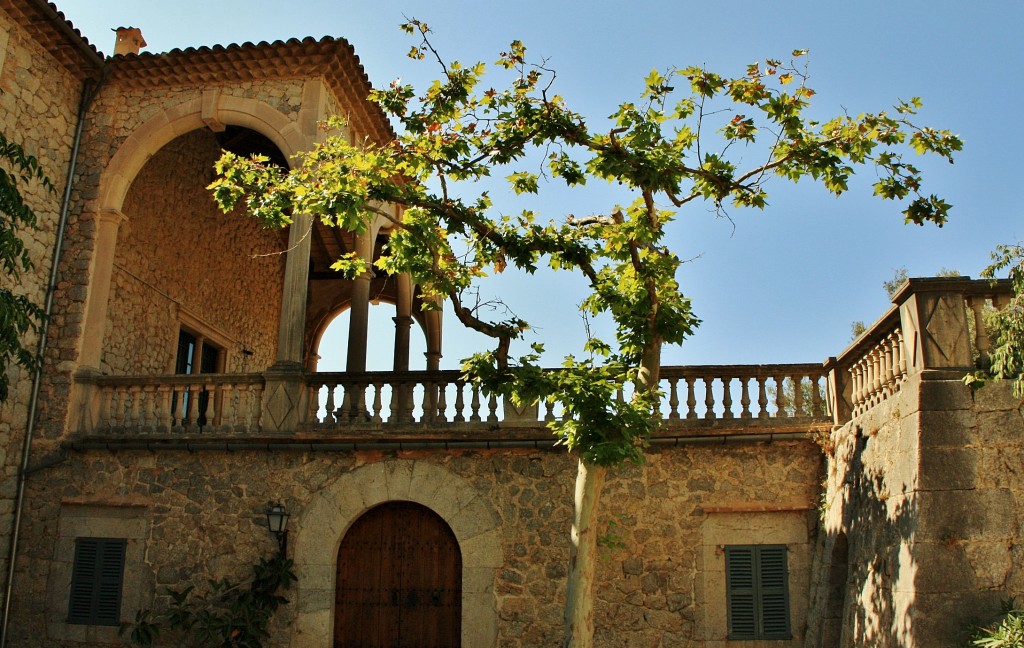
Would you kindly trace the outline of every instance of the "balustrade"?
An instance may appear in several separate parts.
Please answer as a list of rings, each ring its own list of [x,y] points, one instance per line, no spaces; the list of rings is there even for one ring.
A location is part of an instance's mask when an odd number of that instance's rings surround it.
[[[218,434],[251,433],[259,431],[263,386],[263,376],[244,374],[205,374],[207,375],[143,377],[93,377],[83,381],[95,385],[94,401],[82,403],[81,425],[87,432],[103,433],[130,429],[137,434],[176,434],[185,433]]]

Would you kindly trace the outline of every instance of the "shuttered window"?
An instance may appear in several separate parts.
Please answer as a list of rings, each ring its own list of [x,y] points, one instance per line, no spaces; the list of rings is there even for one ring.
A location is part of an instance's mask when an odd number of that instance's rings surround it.
[[[120,620],[121,594],[127,541],[123,539],[107,538],[76,538],[68,618],[68,622],[74,624],[103,625],[118,625]]]
[[[791,639],[789,612],[787,554],[786,545],[739,545],[725,547],[728,627],[729,639],[735,640],[754,639]]]

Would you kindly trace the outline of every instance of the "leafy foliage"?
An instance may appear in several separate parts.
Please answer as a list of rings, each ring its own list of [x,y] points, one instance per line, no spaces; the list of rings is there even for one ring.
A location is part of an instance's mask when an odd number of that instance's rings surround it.
[[[286,173],[260,159],[221,158],[212,192],[225,211],[244,200],[249,212],[269,225],[286,226],[294,213],[309,213],[327,225],[364,233],[376,217],[385,220],[392,233],[380,269],[411,274],[429,305],[449,299],[460,322],[497,340],[495,349],[466,360],[466,374],[487,388],[523,403],[544,398],[561,402],[566,415],[552,426],[564,445],[587,461],[605,466],[640,458],[651,430],[662,344],[680,344],[699,323],[676,280],[681,263],[666,235],[678,209],[692,202],[708,202],[719,212],[732,206],[765,208],[769,178],[817,180],[836,196],[844,192],[856,166],[870,166],[877,175],[875,195],[905,203],[906,222],[943,224],[950,206],[939,197],[923,193],[921,173],[907,158],[908,153],[934,153],[950,161],[962,142],[950,132],[917,126],[912,120],[921,106],[919,98],[899,102],[894,110],[818,121],[805,116],[814,93],[800,64],[807,51],[796,50],[790,63],[772,59],[751,65],[738,76],[723,76],[698,66],[650,73],[637,100],[621,103],[605,123],[574,112],[555,91],[555,73],[542,64],[529,64],[524,45],[516,40],[497,60],[494,76],[507,78],[504,89],[485,81],[486,64],[446,63],[431,44],[427,24],[413,20],[402,28],[420,39],[409,54],[414,59],[434,59],[443,75],[421,94],[398,80],[369,97],[401,125],[401,136],[381,145],[332,137],[305,155],[296,168]],[[530,328],[521,318],[485,322],[477,309],[463,303],[462,295],[482,278],[513,267],[532,274],[540,264],[584,275],[591,290],[580,306],[586,315],[609,315],[615,325],[615,341],[587,339],[584,358],[567,357],[560,371],[543,373],[537,365],[540,345],[518,358],[510,357],[510,344]],[[535,194],[554,181],[574,188],[598,179],[618,184],[629,199],[597,215],[501,213],[475,182],[501,172],[515,194]],[[349,255],[335,265],[350,277],[365,271],[362,262]],[[389,203],[405,208],[401,218],[379,207]],[[630,399],[619,398],[625,385],[635,385]],[[759,160],[746,169],[738,165],[743,159]]]
[[[33,262],[19,232],[36,227],[36,216],[31,206],[25,202],[20,185],[38,181],[45,190],[52,192],[54,188],[35,157],[26,153],[23,148],[0,133],[0,174],[0,264],[13,285],[17,284],[22,274],[33,269]],[[34,353],[21,344],[26,333],[38,332],[44,315],[43,309],[22,294],[16,294],[10,287],[0,287],[0,402],[6,401],[9,391],[9,377],[4,369],[12,362],[31,372],[37,367],[38,359]]]
[[[993,279],[1003,271],[1007,271],[1013,288],[1013,296],[1008,305],[998,310],[987,311],[985,315],[987,330],[990,336],[992,347],[989,364],[968,376],[965,381],[975,387],[982,386],[988,378],[1013,380],[1014,392],[1017,397],[1024,397],[1024,245],[1019,243],[1014,245],[999,245],[992,254],[992,263],[982,271],[981,277]]]
[[[985,648],[1024,648],[1024,608],[1017,607],[1014,600],[1004,601],[1003,612],[1000,619],[988,627],[978,628],[972,638],[970,645]]]
[[[267,637],[270,620],[277,609],[288,601],[280,592],[288,589],[296,579],[292,561],[280,555],[276,555],[253,566],[253,575],[248,584],[236,583],[226,579],[208,581],[208,592],[198,594],[192,585],[180,590],[167,590],[172,602],[167,610],[161,613],[145,610],[138,612],[134,623],[121,624],[120,635],[127,633],[130,643],[135,646],[152,646],[162,636],[173,639],[178,645],[186,647],[260,648]]]

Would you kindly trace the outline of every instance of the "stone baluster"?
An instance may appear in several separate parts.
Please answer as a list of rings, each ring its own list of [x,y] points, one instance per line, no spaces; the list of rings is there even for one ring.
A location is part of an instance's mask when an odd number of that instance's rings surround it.
[[[370,383],[370,388],[372,388],[374,395],[372,403],[372,411],[370,417],[370,421],[376,423],[382,423],[383,421],[381,413],[383,408],[382,399],[384,384],[381,380],[376,382]]]
[[[709,419],[715,419],[717,416],[714,410],[715,401],[714,400],[713,389],[714,377],[704,376],[705,394],[704,404],[706,409],[704,418]]]
[[[776,388],[775,393],[776,417],[785,417],[786,398],[785,395],[785,378],[781,376],[774,376],[775,384]]]
[[[686,419],[693,419],[697,418],[696,408],[695,385],[696,378],[692,376],[686,376],[687,388],[687,407],[688,409]]]
[[[456,422],[465,422],[464,409],[465,405],[463,392],[465,385],[464,381],[459,380],[455,382],[456,395],[455,410],[453,421]]]
[[[732,410],[731,379],[726,376],[722,376],[721,379],[723,386],[723,397],[722,402],[724,410],[723,413],[723,418],[728,419],[734,418],[734,414]]]
[[[155,431],[157,423],[156,418],[156,385],[151,383],[142,386],[141,421],[140,425],[143,433],[151,433]]]
[[[140,404],[141,396],[141,386],[137,385],[131,385],[126,391],[126,398],[128,402],[126,424],[136,428],[140,426],[141,420]]]
[[[159,433],[164,434],[169,433],[172,427],[173,423],[171,416],[172,387],[163,383],[157,387],[156,404],[156,428]]]
[[[326,394],[325,413],[322,423],[329,425],[337,422],[337,411],[335,399],[335,390],[336,386],[332,381],[326,384],[327,389]]]
[[[758,388],[758,404],[759,408],[758,417],[760,419],[764,419],[769,417],[767,392],[767,378],[763,376],[757,376]]]
[[[680,417],[678,410],[679,401],[678,394],[678,378],[671,378],[669,381],[670,391],[669,400],[670,412],[668,418],[671,420],[678,420]]]
[[[545,415],[543,420],[546,422],[554,421],[555,417],[554,413],[555,403],[549,400],[544,400],[545,410]]]
[[[497,414],[498,404],[496,395],[492,393],[489,397],[488,404],[488,411],[487,422],[498,422],[498,418]]]
[[[896,337],[896,354],[897,358],[894,363],[897,368],[897,373],[901,382],[905,379],[907,372],[907,367],[906,356],[904,350],[904,341],[901,329],[896,329],[895,333]]]
[[[741,404],[741,413],[740,417],[744,419],[749,419],[753,417],[750,408],[751,402],[749,392],[749,377],[744,377],[740,378],[741,394],[740,402]]]
[[[435,414],[436,420],[443,422],[448,422],[447,409],[447,398],[446,400],[447,383],[442,382],[437,385],[437,394],[438,394]]]
[[[804,383],[803,376],[795,375],[790,377],[794,390],[793,415],[795,417],[801,417],[805,415],[804,406],[804,395],[803,391],[804,387]]]
[[[884,390],[887,397],[891,395],[896,391],[896,372],[894,368],[895,338],[894,332],[886,337],[884,344],[884,380],[885,386]]]
[[[227,433],[231,433],[235,431],[237,426],[237,400],[239,385],[232,383],[225,383],[220,386],[221,394],[219,418],[220,416],[220,427]]]
[[[471,411],[470,422],[481,422],[480,409],[481,405],[480,398],[480,387],[475,383],[472,388],[471,405]]]

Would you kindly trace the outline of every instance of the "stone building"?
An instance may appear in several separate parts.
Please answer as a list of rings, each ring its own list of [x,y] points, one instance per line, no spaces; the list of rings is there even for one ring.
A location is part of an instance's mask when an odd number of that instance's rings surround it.
[[[264,517],[269,503],[281,503],[290,515],[288,546],[299,580],[272,625],[271,646],[363,645],[359,632],[427,633],[437,646],[557,646],[567,565],[573,466],[543,426],[558,409],[516,410],[474,391],[456,372],[439,371],[442,321],[418,308],[419,293],[408,277],[380,275],[346,283],[327,270],[342,251],[376,259],[389,233],[380,222],[366,236],[330,230],[299,216],[288,231],[263,231],[242,214],[220,215],[205,190],[221,150],[263,154],[284,165],[323,136],[316,124],[332,114],[345,115],[351,140],[383,142],[394,135],[382,114],[364,100],[370,85],[349,43],[333,38],[140,53],[144,41],[138,29],[120,28],[114,57],[104,57],[51,5],[39,0],[0,0],[0,129],[38,157],[59,188],[54,194],[28,189],[41,226],[26,236],[38,266],[20,289],[52,306],[41,376],[15,375],[13,395],[0,409],[0,533],[4,538],[5,636],[9,646],[118,645],[116,625],[142,609],[166,604],[165,588],[246,574],[249,566],[277,549]],[[661,427],[643,466],[623,468],[606,486],[605,533],[596,593],[598,646],[946,646],[970,619],[992,614],[999,599],[1024,594],[1024,495],[1022,402],[1003,384],[972,393],[958,379],[988,347],[980,309],[1001,303],[1008,288],[964,279],[911,280],[895,298],[893,308],[842,354],[821,364],[665,367]],[[316,372],[317,348],[326,325],[342,310],[351,318],[347,372]],[[369,335],[394,340],[394,372],[365,372]],[[395,307],[394,331],[367,331],[367,313],[379,301]],[[413,330],[427,341],[425,366],[409,362]]]

